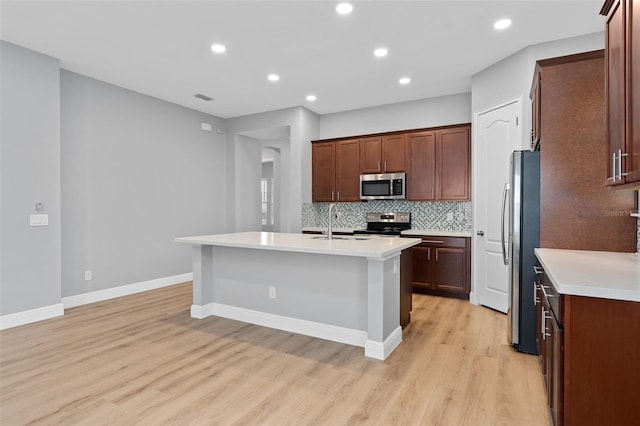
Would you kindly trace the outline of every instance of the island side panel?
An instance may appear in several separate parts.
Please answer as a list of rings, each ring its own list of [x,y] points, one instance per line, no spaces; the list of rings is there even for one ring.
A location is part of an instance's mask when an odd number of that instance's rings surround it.
[[[214,303],[218,308],[222,305],[339,327],[367,332],[367,261],[364,257],[340,256],[244,248],[222,247],[215,246],[213,250],[214,266],[213,271]],[[274,288],[275,298],[270,297],[269,286]]]
[[[402,331],[399,320],[400,306],[400,253],[383,259],[375,258],[368,258],[368,336],[365,345],[365,356],[384,360],[400,343],[402,339]]]
[[[193,303],[191,307],[191,316],[195,318],[202,318],[211,315],[210,306],[214,299],[213,294],[213,247],[206,245],[193,245]]]

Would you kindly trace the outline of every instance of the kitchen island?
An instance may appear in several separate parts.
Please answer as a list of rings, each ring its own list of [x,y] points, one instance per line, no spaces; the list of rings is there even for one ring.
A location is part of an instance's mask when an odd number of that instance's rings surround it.
[[[402,251],[420,243],[419,238],[354,237],[334,237],[333,241],[317,235],[261,232],[236,233],[177,238],[175,242],[193,244],[193,303],[190,315],[195,318],[203,318],[213,315],[353,345],[364,347],[365,356],[384,360],[402,341],[402,331],[400,324],[400,256]]]

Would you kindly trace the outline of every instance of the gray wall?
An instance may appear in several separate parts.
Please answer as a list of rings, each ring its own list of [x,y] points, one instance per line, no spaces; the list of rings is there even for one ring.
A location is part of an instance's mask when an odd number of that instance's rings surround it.
[[[214,123],[214,129],[221,119],[127,90],[64,70],[61,75],[62,169],[62,232],[62,295],[68,296],[185,273],[192,269],[190,247],[172,242],[175,237],[226,232],[226,212],[222,205],[227,196],[224,135],[200,130],[201,122]],[[92,281],[84,281],[84,270],[92,270]]]
[[[454,124],[471,123],[471,92],[453,95],[374,107],[324,115],[320,117],[320,139],[377,133],[390,131],[432,127]]]
[[[237,194],[242,194],[243,190],[251,191],[254,183],[246,178],[245,164],[237,160],[242,158],[241,152],[237,150],[238,134],[269,134],[271,129],[289,127],[289,160],[287,165],[283,157],[282,167],[288,169],[288,176],[285,180],[287,172],[283,171],[281,207],[283,211],[281,227],[281,232],[301,232],[301,203],[311,201],[311,146],[310,141],[318,138],[319,130],[319,116],[303,107],[296,107],[287,109],[228,119],[226,131],[227,137],[227,164],[234,168],[228,170],[229,186],[236,188]],[[237,217],[244,214],[238,209],[243,205],[235,193],[228,193],[227,202],[228,230],[247,230],[244,226],[245,220]],[[285,210],[291,213],[287,221]],[[290,195],[287,200],[286,194]]]
[[[1,79],[0,166],[0,316],[43,307],[61,304],[61,259],[60,252],[61,230],[60,197],[60,81],[59,60],[1,41],[0,46]],[[29,227],[29,215],[35,213],[36,201],[44,204],[44,213],[49,214],[49,227]]]

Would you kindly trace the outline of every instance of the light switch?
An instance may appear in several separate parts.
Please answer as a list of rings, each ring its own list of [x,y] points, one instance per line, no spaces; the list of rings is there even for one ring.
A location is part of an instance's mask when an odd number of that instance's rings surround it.
[[[30,226],[48,226],[48,214],[31,214],[30,217]]]

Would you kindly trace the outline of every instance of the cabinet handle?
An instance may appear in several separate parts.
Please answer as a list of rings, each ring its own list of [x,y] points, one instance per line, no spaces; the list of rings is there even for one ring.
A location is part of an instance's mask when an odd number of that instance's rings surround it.
[[[340,191],[337,191],[337,201],[341,200],[340,199]]]
[[[621,149],[619,150],[618,151],[618,180],[622,180],[623,175],[624,176],[627,176],[628,173],[623,173],[622,170],[622,156],[626,157],[629,155],[626,153],[622,153]]]
[[[378,162],[377,169],[378,171],[382,170],[380,168],[381,164],[382,163]]]
[[[438,262],[438,251],[439,251],[436,247],[435,251],[436,257],[436,262]]]
[[[334,201],[334,191],[332,191],[331,201]]]
[[[386,173],[387,169],[387,163],[385,160],[384,165],[384,170]]]
[[[541,322],[541,334],[542,340],[546,340],[546,335],[547,337],[546,330],[546,312],[544,308],[542,309]]]
[[[444,241],[432,240],[423,240],[423,243],[441,244],[444,244]]]
[[[537,296],[537,292],[538,286],[535,282],[533,283],[534,285],[533,297],[534,301],[534,306],[537,306],[538,302],[540,301],[538,297]]]
[[[544,315],[545,321],[545,326],[543,329],[543,337],[545,341],[546,339],[546,337],[550,337],[552,335],[549,333],[547,333],[548,329],[546,326],[546,319],[551,319],[551,316],[546,314],[548,314],[551,312],[546,312],[545,310],[545,317]]]
[[[544,271],[543,268],[536,266],[533,267],[536,276],[537,275],[542,275]]]
[[[614,183],[616,180],[616,154],[614,151],[612,154],[612,177],[611,177],[607,179],[612,179]]]
[[[427,253],[428,257],[427,255],[427,260],[429,261],[431,260],[431,256],[430,255],[431,250],[429,247]]]

